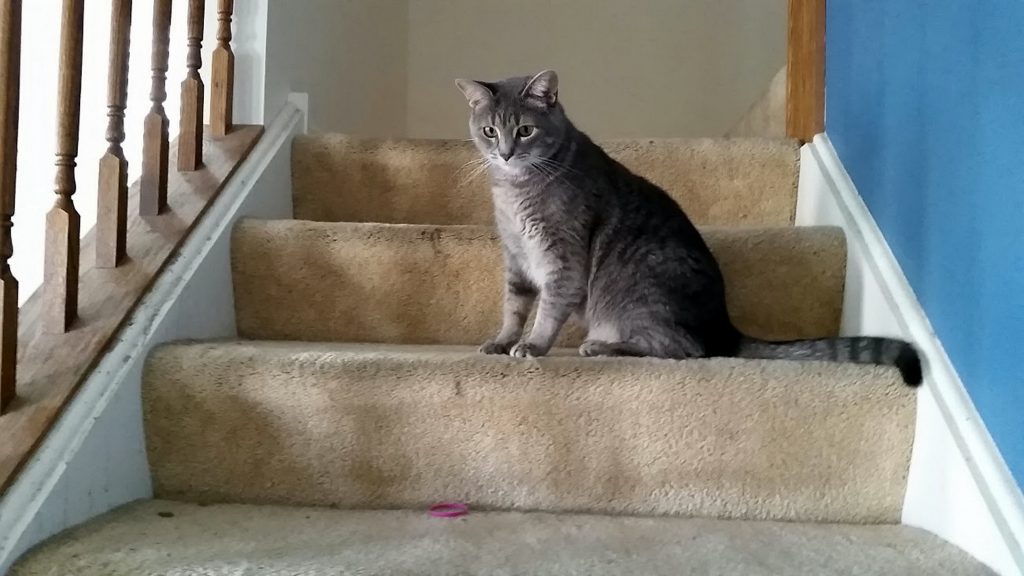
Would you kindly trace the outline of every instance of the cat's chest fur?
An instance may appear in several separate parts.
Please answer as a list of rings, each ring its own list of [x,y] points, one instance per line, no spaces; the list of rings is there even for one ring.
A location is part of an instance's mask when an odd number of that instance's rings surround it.
[[[537,194],[524,193],[514,188],[495,184],[493,191],[496,222],[506,252],[509,258],[524,271],[534,284],[540,285],[555,272],[556,265],[559,259],[559,251],[564,250],[561,241],[562,231],[558,226],[558,220],[551,205]]]

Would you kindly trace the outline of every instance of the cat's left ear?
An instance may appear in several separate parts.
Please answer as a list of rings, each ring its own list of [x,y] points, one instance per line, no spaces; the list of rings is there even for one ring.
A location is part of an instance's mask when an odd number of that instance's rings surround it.
[[[490,100],[494,96],[490,88],[483,83],[471,80],[463,79],[457,79],[455,82],[457,86],[463,93],[467,99],[471,108],[475,108],[482,103]]]
[[[522,95],[525,97],[530,97],[541,101],[549,107],[553,107],[558,102],[558,77],[556,72],[552,70],[545,70],[532,78],[527,84]]]

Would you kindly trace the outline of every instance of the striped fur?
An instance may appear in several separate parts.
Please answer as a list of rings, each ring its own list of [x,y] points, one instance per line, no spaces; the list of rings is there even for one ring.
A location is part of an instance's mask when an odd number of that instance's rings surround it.
[[[840,338],[788,341],[790,342],[770,342],[749,338],[742,338],[735,356],[745,358],[803,360],[811,360],[868,364],[891,365],[897,367],[906,383],[913,386],[919,385],[922,380],[922,370],[919,355],[911,345],[899,340],[875,337],[850,337]]]

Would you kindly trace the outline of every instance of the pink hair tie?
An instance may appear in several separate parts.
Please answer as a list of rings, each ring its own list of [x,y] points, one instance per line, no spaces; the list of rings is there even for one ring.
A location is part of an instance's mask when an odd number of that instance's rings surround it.
[[[444,502],[433,505],[429,509],[429,515],[438,518],[453,518],[463,516],[468,513],[468,507],[466,504],[457,502]]]

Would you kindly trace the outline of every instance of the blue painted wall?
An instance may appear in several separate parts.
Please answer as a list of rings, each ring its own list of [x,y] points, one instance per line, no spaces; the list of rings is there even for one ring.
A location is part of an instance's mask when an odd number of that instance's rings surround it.
[[[860,192],[880,226],[1018,483],[1024,482],[1024,0],[828,0],[826,130]]]

